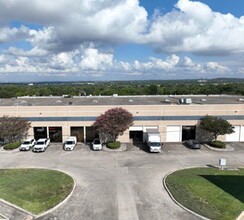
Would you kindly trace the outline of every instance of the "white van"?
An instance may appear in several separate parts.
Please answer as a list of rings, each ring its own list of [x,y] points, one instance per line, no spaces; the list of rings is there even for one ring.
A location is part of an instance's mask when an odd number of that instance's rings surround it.
[[[77,143],[77,138],[74,136],[69,137],[65,142],[64,145],[64,150],[70,151],[73,150]]]
[[[99,138],[95,138],[92,143],[92,146],[93,150],[102,150],[102,144]]]

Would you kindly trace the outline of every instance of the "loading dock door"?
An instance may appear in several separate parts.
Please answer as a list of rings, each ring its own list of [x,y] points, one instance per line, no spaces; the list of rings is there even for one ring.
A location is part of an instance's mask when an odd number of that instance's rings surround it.
[[[182,126],[182,141],[193,139],[197,138],[196,137],[196,126]]]
[[[92,142],[94,138],[98,138],[99,136],[99,135],[96,131],[94,127],[86,127],[86,142]]]
[[[166,142],[181,142],[181,127],[179,126],[167,126],[166,131]]]
[[[134,141],[138,141],[142,142],[143,140],[143,131],[130,131],[129,134],[129,138],[133,140]]]
[[[71,136],[76,136],[77,140],[77,142],[84,142],[84,127],[71,127]]]
[[[37,140],[41,139],[42,138],[47,138],[47,127],[35,127],[33,128],[34,132],[34,139]]]
[[[233,126],[234,130],[234,133],[230,134],[227,134],[226,137],[226,142],[239,142],[240,140],[240,134],[241,126]]]
[[[129,128],[129,138],[133,140],[133,142],[136,141],[142,142],[143,140],[143,127],[141,126],[133,126]]]
[[[49,137],[51,142],[58,142],[56,143],[62,142],[62,127],[49,127]]]

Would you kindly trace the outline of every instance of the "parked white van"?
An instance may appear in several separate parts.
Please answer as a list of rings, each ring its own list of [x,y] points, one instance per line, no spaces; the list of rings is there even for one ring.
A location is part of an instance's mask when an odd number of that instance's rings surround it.
[[[92,146],[93,150],[102,150],[102,144],[99,138],[95,138],[92,143]]]
[[[77,138],[74,136],[69,137],[65,142],[64,145],[64,150],[70,151],[73,150],[77,143]]]

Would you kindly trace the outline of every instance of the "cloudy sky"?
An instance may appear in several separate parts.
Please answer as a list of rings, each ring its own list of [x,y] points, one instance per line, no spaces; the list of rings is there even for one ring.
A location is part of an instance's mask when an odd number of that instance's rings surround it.
[[[88,80],[117,80],[170,79],[190,79],[228,77],[244,78],[244,0],[238,0],[141,0],[0,0],[0,82],[6,82]]]

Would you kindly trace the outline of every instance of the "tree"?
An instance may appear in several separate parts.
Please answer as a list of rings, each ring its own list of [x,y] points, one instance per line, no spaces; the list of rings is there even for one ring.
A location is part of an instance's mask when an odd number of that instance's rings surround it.
[[[104,134],[106,139],[105,142],[110,141],[115,142],[118,136],[123,134],[123,132],[131,126],[133,125],[133,117],[131,113],[126,110],[122,108],[112,108],[114,109],[110,109],[103,114],[98,117],[94,123],[93,126],[100,134]]]
[[[234,132],[232,125],[226,120],[223,119],[218,117],[212,116],[208,116],[208,115],[204,117],[203,117],[200,122],[200,128],[203,130],[210,132],[213,136],[215,141],[216,141],[218,136],[221,135],[230,134]]]
[[[27,121],[18,117],[14,117],[4,116],[0,118],[0,139],[3,140],[4,143],[12,143],[18,141],[20,141],[27,136],[29,128],[30,128],[30,122]]]

